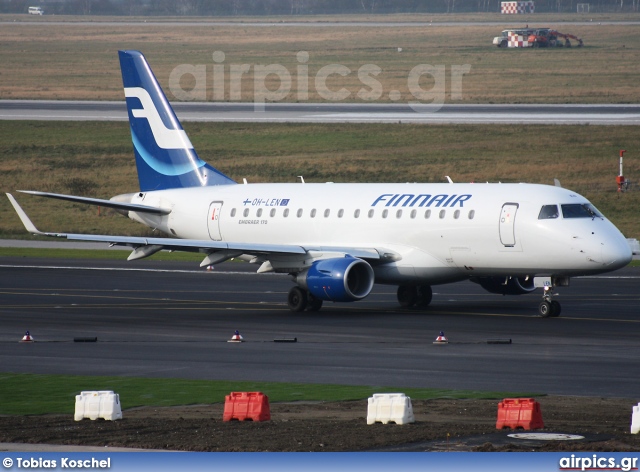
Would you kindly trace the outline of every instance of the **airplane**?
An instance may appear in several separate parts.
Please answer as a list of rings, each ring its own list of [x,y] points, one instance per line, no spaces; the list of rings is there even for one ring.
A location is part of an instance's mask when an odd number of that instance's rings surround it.
[[[622,268],[632,260],[631,250],[623,234],[583,196],[557,185],[485,183],[425,183],[304,183],[238,183],[199,158],[183,129],[143,54],[134,50],[118,51],[140,188],[137,192],[115,196],[108,200],[34,191],[19,191],[28,194],[112,208],[131,219],[163,233],[169,237],[140,237],[40,232],[10,193],[6,195],[30,233],[83,241],[97,241],[133,248],[128,260],[142,259],[162,250],[198,252],[204,255],[201,268],[236,258],[259,265],[257,272],[290,273],[294,284],[287,296],[288,307],[295,312],[320,310],[324,301],[353,302],[367,298],[375,283],[398,286],[397,299],[402,307],[426,307],[432,302],[432,286],[470,279],[493,294],[526,294],[543,287],[543,298],[537,310],[541,317],[557,317],[561,311],[560,303],[554,299],[554,288],[568,285],[571,277],[603,273]]]

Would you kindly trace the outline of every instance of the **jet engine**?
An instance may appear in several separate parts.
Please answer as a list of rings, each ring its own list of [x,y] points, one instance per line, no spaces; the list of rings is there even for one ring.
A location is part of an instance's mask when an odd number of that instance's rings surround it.
[[[472,277],[471,281],[479,284],[486,290],[491,293],[507,295],[519,295],[529,293],[535,290],[533,277],[526,278],[522,277]]]
[[[347,255],[343,258],[334,258],[316,261],[308,270],[297,275],[296,283],[305,288],[315,297],[322,300],[345,302],[356,301],[366,297],[373,288],[374,280],[374,272],[370,265],[361,259]]]

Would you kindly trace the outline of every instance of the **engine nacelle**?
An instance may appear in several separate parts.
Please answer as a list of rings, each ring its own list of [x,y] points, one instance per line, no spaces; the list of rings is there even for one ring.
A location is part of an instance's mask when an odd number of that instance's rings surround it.
[[[345,302],[356,301],[366,297],[373,288],[374,280],[374,272],[370,265],[363,260],[348,255],[343,258],[336,258],[321,260],[314,262],[309,269],[297,276],[296,281],[299,285],[307,289],[312,295],[321,300]]]
[[[506,295],[519,295],[529,293],[535,290],[534,280],[533,277],[526,278],[522,277],[472,277],[471,281],[479,284],[486,290],[491,293]]]

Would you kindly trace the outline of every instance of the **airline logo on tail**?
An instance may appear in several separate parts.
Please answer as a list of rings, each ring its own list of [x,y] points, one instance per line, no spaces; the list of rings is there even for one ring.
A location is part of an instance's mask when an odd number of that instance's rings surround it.
[[[190,140],[181,125],[144,56],[138,51],[119,51],[121,70],[140,187],[142,191],[235,184],[234,181],[199,158]]]
[[[157,145],[163,149],[194,149],[185,131],[181,129],[179,123],[173,123],[174,129],[170,129],[166,127],[161,118],[150,95],[145,89],[138,87],[130,87],[124,89],[126,98],[138,98],[142,105],[143,109],[130,109],[134,118],[146,118],[150,127]]]

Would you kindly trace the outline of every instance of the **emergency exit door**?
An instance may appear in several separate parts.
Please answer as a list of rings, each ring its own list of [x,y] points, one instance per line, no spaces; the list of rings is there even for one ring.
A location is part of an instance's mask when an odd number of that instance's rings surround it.
[[[499,224],[499,231],[501,243],[507,247],[512,247],[516,245],[515,228],[515,223],[516,215],[519,205],[516,203],[505,203],[502,207]]]

